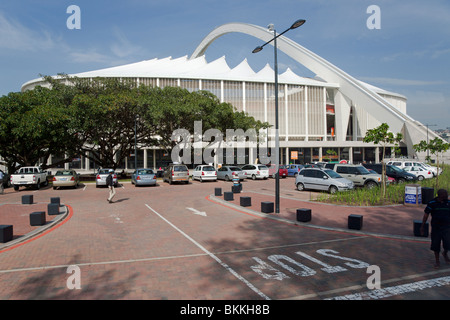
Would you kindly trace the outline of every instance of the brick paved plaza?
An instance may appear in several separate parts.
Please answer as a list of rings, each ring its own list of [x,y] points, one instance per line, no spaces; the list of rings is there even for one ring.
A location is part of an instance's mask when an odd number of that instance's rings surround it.
[[[223,196],[214,196],[215,187],[231,192],[231,182],[192,182],[188,185],[170,185],[160,181],[156,187],[137,187],[125,182],[117,190],[115,202],[110,204],[106,201],[108,190],[91,184],[82,185],[77,189],[54,190],[48,188],[15,192],[10,187],[0,199],[0,225],[14,220],[15,239],[10,243],[0,243],[0,300],[32,299],[227,300],[383,299],[449,299],[450,266],[441,263],[441,269],[433,269],[434,256],[429,249],[429,238],[414,237],[412,220],[422,218],[423,206],[413,207],[398,206],[367,208],[321,205],[310,201],[316,193],[295,191],[293,178],[281,179],[281,214],[261,214],[260,201],[273,201],[274,180],[256,181],[243,181],[243,193],[234,195],[234,201],[224,201]],[[59,215],[48,217],[47,226],[29,228],[29,212],[44,210],[51,197],[59,197],[67,210]],[[380,267],[381,289],[368,289],[367,282],[370,275],[367,268],[373,265]],[[68,272],[68,266],[77,266],[79,270],[81,289],[69,289],[67,283],[72,274]],[[347,225],[348,214],[364,215],[363,228],[359,230],[348,230]],[[296,221],[296,208],[312,208],[312,220],[303,224]],[[242,196],[252,197],[252,207],[241,207],[238,200]],[[35,201],[30,205],[21,204],[21,196],[32,193]]]

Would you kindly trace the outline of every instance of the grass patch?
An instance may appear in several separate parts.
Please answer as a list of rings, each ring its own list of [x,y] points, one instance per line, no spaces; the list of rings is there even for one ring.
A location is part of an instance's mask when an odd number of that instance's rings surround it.
[[[317,197],[316,201],[320,202],[340,205],[361,206],[375,206],[399,204],[403,204],[404,200],[405,184],[389,184],[386,189],[386,197],[383,199],[381,192],[381,188],[376,188],[370,189],[358,187],[351,191],[343,192],[338,192],[333,195],[322,193]],[[444,189],[449,190],[450,186],[450,165],[443,165],[443,173],[439,177],[439,189],[443,188]],[[434,188],[435,196],[438,189],[436,186],[436,178],[432,178],[430,179],[426,179],[422,181],[417,181],[413,184],[421,185],[421,187],[429,187]]]

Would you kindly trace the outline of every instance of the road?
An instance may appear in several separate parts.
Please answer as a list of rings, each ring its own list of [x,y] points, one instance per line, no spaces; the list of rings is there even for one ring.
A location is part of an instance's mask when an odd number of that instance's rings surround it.
[[[64,299],[187,300],[262,300],[388,299],[450,299],[450,267],[444,264],[436,271],[432,266],[433,259],[428,242],[381,237],[338,230],[318,229],[271,219],[227,205],[214,199],[214,188],[231,189],[231,183],[222,181],[201,183],[196,181],[185,185],[171,185],[161,182],[155,187],[135,187],[127,182],[118,188],[114,203],[110,204],[106,201],[108,190],[88,183],[76,189],[53,190],[49,187],[36,191],[27,190],[15,192],[10,189],[1,197],[0,215],[6,204],[19,204],[21,195],[32,193],[36,205],[48,202],[48,198],[59,196],[69,210],[67,217],[49,232],[8,250],[0,250],[0,300],[31,299]],[[270,193],[275,183],[270,179],[265,181],[243,181],[244,192]],[[281,195],[309,199],[310,193],[300,193],[294,189],[293,178],[281,179]],[[374,272],[369,266],[377,266]]]

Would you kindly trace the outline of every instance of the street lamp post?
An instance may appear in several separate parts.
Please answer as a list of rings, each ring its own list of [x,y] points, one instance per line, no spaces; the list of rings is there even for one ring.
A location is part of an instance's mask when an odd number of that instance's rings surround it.
[[[280,214],[280,194],[279,165],[280,161],[279,146],[279,123],[278,100],[278,73],[277,50],[277,38],[292,29],[298,28],[307,21],[303,19],[299,19],[293,23],[290,27],[278,35],[277,35],[275,30],[273,24],[269,24],[269,31],[273,31],[274,35],[272,39],[261,46],[256,47],[251,53],[256,53],[261,51],[265,45],[269,44],[270,42],[274,41],[274,61],[275,83],[275,147],[276,168],[275,181],[275,212]]]

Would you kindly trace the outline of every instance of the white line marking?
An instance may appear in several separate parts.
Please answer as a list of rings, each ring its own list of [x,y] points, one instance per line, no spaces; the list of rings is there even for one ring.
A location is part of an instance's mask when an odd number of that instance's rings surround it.
[[[193,212],[194,214],[204,216],[206,217],[207,216],[206,212],[201,212],[198,210],[194,208],[187,207],[185,208]]]
[[[136,259],[104,261],[92,262],[81,263],[75,264],[78,266],[94,266],[98,265],[119,264],[142,262],[148,262],[173,259],[178,259],[196,257],[207,256],[206,252],[199,254],[194,254],[184,255],[170,256],[156,257]],[[355,239],[366,238],[364,237],[359,237],[355,238],[346,238],[313,242],[294,244],[283,245],[279,246],[263,247],[247,249],[216,252],[213,254],[221,255],[259,251],[274,249],[278,249],[290,247],[301,246],[324,243],[339,241],[353,240]],[[41,270],[62,268],[66,268],[73,264],[68,265],[59,265],[49,266],[33,267],[12,269],[0,270],[0,273],[8,273],[28,271],[34,271]]]
[[[410,283],[368,291],[362,293],[358,293],[341,296],[333,297],[325,300],[360,300],[379,299],[386,298],[398,295],[401,295],[435,287],[446,286],[450,284],[450,276],[426,280]]]
[[[181,230],[157,212],[146,203],[146,207],[152,211],[173,228],[181,234],[195,245],[213,259],[217,262],[228,271],[245,284],[252,290],[256,293],[263,298],[267,300],[272,300],[252,284],[240,275],[229,266],[197,242],[186,234]]]
[[[367,285],[366,284],[362,285],[356,285],[347,287],[339,288],[327,291],[308,294],[303,295],[294,297],[286,298],[283,300],[301,300],[314,298],[318,298],[334,294],[337,294],[341,292],[345,292],[358,290],[367,289]],[[381,282],[385,285],[391,283],[414,279],[416,278],[420,278],[438,275],[444,273],[450,272],[450,269],[446,268],[448,269],[443,269],[424,273],[408,275],[403,277],[397,278],[393,278]],[[427,280],[430,281],[432,280]],[[334,298],[329,298],[332,299]]]

